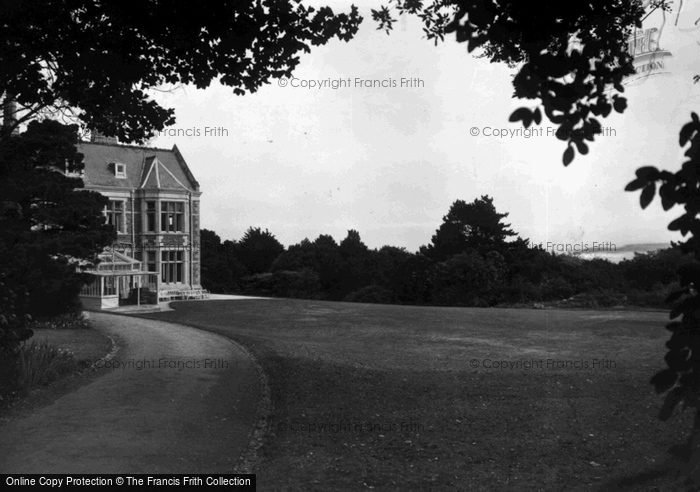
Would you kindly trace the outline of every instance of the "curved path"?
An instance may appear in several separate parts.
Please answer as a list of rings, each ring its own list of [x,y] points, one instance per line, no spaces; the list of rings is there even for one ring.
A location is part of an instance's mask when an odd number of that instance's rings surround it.
[[[240,347],[224,337],[192,328],[165,322],[99,313],[89,313],[95,327],[117,340],[120,349],[112,359],[104,363],[107,374],[25,417],[9,422],[0,429],[0,473],[232,473],[238,471],[239,459],[244,454],[257,419],[258,402],[261,396],[260,379],[254,362]]]

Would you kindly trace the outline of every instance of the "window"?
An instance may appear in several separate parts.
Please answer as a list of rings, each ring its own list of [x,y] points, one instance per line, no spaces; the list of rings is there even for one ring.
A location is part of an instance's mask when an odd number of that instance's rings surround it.
[[[108,224],[113,226],[118,233],[124,232],[123,220],[124,216],[124,201],[112,201],[110,200],[106,210],[107,222]]]
[[[156,252],[152,251],[147,251],[146,254],[146,259],[147,271],[152,272],[156,272]]]
[[[162,281],[166,283],[183,282],[183,251],[165,251],[161,253],[162,257],[161,268],[161,275]]]
[[[151,232],[156,232],[156,201],[146,201],[146,231]]]
[[[160,226],[162,232],[183,232],[184,224],[184,202],[161,202],[161,222]]]
[[[100,287],[101,277],[97,276],[94,276],[90,283],[83,285],[80,294],[90,296],[100,296]]]
[[[106,276],[104,279],[104,287],[103,296],[111,296],[116,295],[116,288],[115,277],[110,276]]]
[[[115,176],[118,178],[126,178],[126,173],[125,164],[119,163],[114,163]]]

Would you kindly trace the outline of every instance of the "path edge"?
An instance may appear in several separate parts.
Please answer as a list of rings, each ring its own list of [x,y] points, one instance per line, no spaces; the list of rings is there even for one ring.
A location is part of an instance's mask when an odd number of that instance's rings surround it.
[[[244,449],[241,453],[234,468],[233,473],[242,473],[249,474],[254,472],[262,460],[260,449],[263,447],[273,409],[269,384],[267,375],[255,356],[246,346],[226,335],[219,332],[205,329],[200,327],[153,318],[144,318],[135,313],[115,312],[108,314],[125,317],[133,317],[141,319],[148,319],[192,329],[203,331],[207,333],[219,336],[238,348],[243,354],[249,358],[257,372],[260,388],[260,399],[257,406],[255,423],[248,435],[248,441]]]

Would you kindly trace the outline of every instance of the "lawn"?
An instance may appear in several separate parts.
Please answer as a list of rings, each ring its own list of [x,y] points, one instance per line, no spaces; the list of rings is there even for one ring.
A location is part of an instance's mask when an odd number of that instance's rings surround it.
[[[689,411],[663,424],[656,416],[662,400],[647,381],[664,363],[667,313],[659,312],[492,309],[412,307],[272,299],[173,303],[174,311],[143,316],[185,324],[221,333],[243,344],[255,354],[269,378],[273,408],[258,475],[259,490],[458,490],[561,490],[650,486],[654,467],[660,464],[667,448],[683,439],[693,420]]]

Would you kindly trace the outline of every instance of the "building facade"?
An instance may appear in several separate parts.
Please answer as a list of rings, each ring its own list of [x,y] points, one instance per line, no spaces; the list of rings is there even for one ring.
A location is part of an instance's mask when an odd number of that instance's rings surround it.
[[[207,294],[201,287],[200,250],[200,192],[198,184],[176,145],[170,150],[138,146],[120,145],[113,139],[97,136],[90,141],[79,144],[78,149],[84,156],[85,167],[81,175],[85,184],[85,189],[100,192],[110,200],[104,212],[106,221],[116,229],[117,239],[112,248],[104,252],[96,269],[91,270],[95,280],[83,288],[81,299],[87,309],[111,309],[121,305],[150,303],[177,298],[201,298]]]

